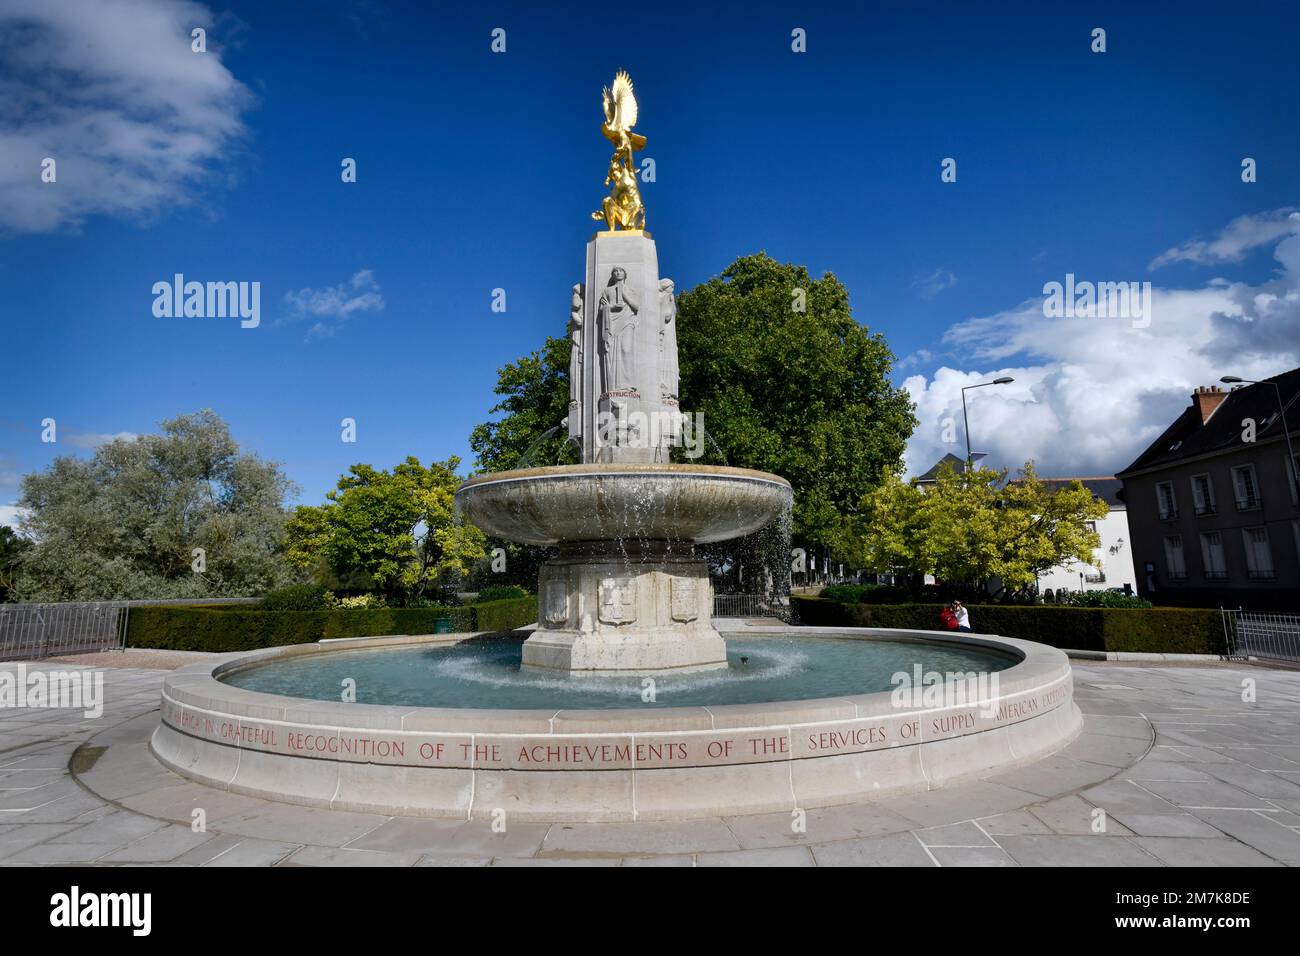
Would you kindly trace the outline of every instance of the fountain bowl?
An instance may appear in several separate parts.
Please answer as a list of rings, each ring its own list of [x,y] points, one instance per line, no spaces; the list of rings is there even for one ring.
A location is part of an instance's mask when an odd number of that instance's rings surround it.
[[[695,464],[574,464],[491,473],[468,479],[456,492],[456,506],[462,515],[488,534],[523,544],[550,545],[568,542],[653,540],[704,543],[733,539],[764,528],[787,507],[793,494],[789,482],[776,475],[747,469]]]

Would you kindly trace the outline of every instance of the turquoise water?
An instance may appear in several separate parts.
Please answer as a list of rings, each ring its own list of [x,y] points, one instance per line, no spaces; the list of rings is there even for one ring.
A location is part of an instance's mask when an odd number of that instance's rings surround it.
[[[654,678],[655,701],[643,701],[643,677],[556,676],[520,670],[521,639],[481,640],[443,647],[413,646],[339,652],[282,660],[235,672],[222,680],[234,686],[278,695],[323,700],[340,700],[344,679],[355,680],[357,703],[409,706],[508,709],[589,709],[654,706],[700,706],[795,700],[892,690],[892,675],[920,666],[923,672],[992,672],[1011,666],[1015,660],[998,652],[927,643],[800,637],[791,639],[739,638],[727,640],[729,668],[692,674],[660,675]]]

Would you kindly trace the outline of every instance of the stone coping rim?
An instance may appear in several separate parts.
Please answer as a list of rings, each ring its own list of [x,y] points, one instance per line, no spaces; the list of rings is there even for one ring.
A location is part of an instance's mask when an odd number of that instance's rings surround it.
[[[892,705],[890,690],[863,694],[752,703],[637,710],[632,708],[566,709],[562,707],[535,709],[440,708],[405,705],[350,703],[273,694],[237,688],[217,677],[276,659],[358,649],[412,645],[448,645],[484,636],[480,635],[428,635],[362,638],[328,644],[302,644],[260,649],[232,660],[199,662],[178,669],[165,679],[164,695],[180,704],[205,707],[217,701],[234,717],[281,711],[285,717],[294,711],[346,709],[350,729],[389,729],[396,712],[425,723],[443,718],[461,728],[481,723],[485,733],[512,733],[506,725],[516,722],[522,726],[513,733],[528,735],[538,733],[523,726],[545,724],[550,728],[543,736],[579,733],[663,733],[665,722],[700,720],[700,729],[732,729],[842,719],[845,709],[852,706],[855,718],[904,713]],[[862,640],[895,640],[987,648],[1003,651],[1020,659],[999,673],[1000,697],[1020,692],[1027,686],[1044,686],[1071,675],[1069,660],[1058,648],[1002,636],[859,628],[817,628],[811,637],[828,630]],[[581,724],[599,725],[600,730],[583,731]],[[554,722],[561,714],[564,726],[556,728]],[[790,631],[773,627],[773,636]],[[794,710],[803,720],[791,721]]]
[[[722,480],[746,480],[791,488],[788,480],[778,475],[750,469],[727,466],[681,464],[583,463],[507,470],[472,476],[459,486],[457,494],[466,489],[500,482],[581,477],[612,477],[622,475],[665,477],[673,476],[707,478]]]

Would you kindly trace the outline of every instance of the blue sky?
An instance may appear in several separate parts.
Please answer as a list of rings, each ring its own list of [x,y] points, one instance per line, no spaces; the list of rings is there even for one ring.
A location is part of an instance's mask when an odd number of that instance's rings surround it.
[[[975,393],[972,439],[1000,465],[1034,458],[1052,474],[1106,474],[1126,464],[1186,403],[1191,389],[1229,371],[1255,378],[1300,364],[1300,69],[1295,5],[1022,4],[992,13],[975,4],[655,6],[654,12],[615,16],[609,4],[516,5],[353,2],[196,4],[143,0],[0,3],[0,210],[0,521],[18,496],[18,477],[62,454],[85,454],[106,435],[151,431],[160,419],[211,406],[245,446],[279,462],[315,503],[350,463],[469,456],[467,435],[492,404],[496,368],[564,332],[569,286],[580,278],[609,149],[599,132],[601,89],[621,67],[633,77],[658,181],[642,186],[663,273],[687,289],[757,250],[837,275],[849,288],[857,320],[887,336],[922,419],[907,464],[921,470],[948,449],[960,386],[1010,372],[1017,384]],[[1042,286],[1070,274],[1096,281],[1151,281],[1156,291],[1149,329],[1105,319],[1043,318]],[[243,330],[235,319],[155,318],[151,287],[179,272],[194,280],[261,282],[261,326]],[[207,27],[209,52],[190,52],[191,26]],[[41,444],[41,419],[57,419],[60,442]],[[57,158],[57,183],[40,182],[40,160]],[[342,418],[357,420],[357,444],[339,441]],[[342,158],[357,159],[358,182],[340,182]],[[1242,157],[1257,160],[1258,182],[1241,182]],[[1106,53],[1090,52],[1092,28],[1106,28]],[[957,182],[939,181],[944,157],[957,160]],[[791,52],[793,28],[807,30],[807,53]],[[492,289],[506,289],[507,312],[491,312]],[[506,30],[506,53],[490,52],[495,27]]]

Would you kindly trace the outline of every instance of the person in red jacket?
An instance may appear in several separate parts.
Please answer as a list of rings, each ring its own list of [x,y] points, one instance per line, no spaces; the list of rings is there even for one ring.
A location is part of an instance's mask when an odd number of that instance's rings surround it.
[[[957,617],[950,605],[945,605],[940,613],[940,620],[945,630],[955,631],[958,626]]]

